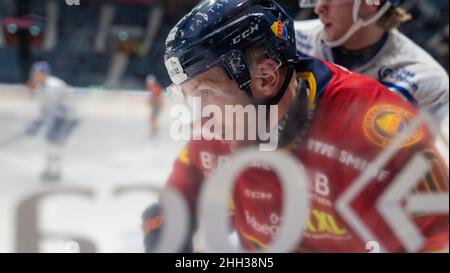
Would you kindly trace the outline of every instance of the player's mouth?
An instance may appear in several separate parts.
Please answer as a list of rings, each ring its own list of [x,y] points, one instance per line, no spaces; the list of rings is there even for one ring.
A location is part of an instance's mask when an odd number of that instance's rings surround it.
[[[331,21],[332,20],[327,20],[330,18],[327,19],[321,16],[320,17],[319,16],[320,20],[324,26],[325,29],[328,29],[332,27],[333,23],[329,21]]]

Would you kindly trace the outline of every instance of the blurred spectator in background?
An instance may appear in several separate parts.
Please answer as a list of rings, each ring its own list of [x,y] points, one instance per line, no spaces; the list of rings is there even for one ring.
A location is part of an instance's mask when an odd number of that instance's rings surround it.
[[[26,135],[31,136],[35,136],[41,128],[46,127],[47,157],[46,166],[41,176],[42,180],[47,182],[60,180],[61,176],[62,162],[62,149],[68,138],[78,123],[75,111],[75,106],[68,87],[65,82],[51,75],[51,68],[49,63],[45,61],[40,61],[33,64],[27,85],[32,93],[37,95],[40,102],[40,111],[39,116],[28,125],[26,129]]]

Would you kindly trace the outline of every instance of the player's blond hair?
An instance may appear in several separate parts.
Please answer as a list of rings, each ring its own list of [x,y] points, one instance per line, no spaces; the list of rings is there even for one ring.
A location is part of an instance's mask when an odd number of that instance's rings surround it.
[[[389,31],[399,27],[401,24],[406,22],[412,19],[412,15],[406,10],[404,8],[398,7],[391,7],[386,13],[385,15],[378,20],[378,25],[382,28]]]

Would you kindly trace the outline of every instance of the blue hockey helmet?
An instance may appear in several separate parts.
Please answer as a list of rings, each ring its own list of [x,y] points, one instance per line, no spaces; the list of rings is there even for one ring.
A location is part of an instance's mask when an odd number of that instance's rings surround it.
[[[50,64],[46,61],[38,61],[34,63],[31,68],[31,74],[35,73],[36,72],[41,72],[47,74],[51,74],[51,68]]]
[[[223,68],[231,79],[237,83],[239,88],[251,96],[250,86],[251,80],[249,65],[245,52],[256,45],[264,47],[268,57],[275,59],[283,65],[287,65],[291,70],[290,77],[293,72],[293,65],[297,60],[294,25],[293,20],[275,0],[205,0],[200,3],[180,21],[170,33],[166,42],[165,64],[169,74],[174,84],[180,84],[191,79],[215,66],[219,66]],[[290,79],[285,81],[283,88],[286,89]],[[278,102],[282,94],[281,94],[277,98]],[[284,93],[284,89],[279,93]]]

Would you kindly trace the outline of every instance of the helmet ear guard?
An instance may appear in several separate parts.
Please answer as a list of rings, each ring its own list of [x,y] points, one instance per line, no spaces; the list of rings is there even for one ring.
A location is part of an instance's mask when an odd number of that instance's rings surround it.
[[[231,80],[235,81],[238,85],[239,89],[243,90],[248,96],[252,98],[253,96],[250,90],[250,86],[252,82],[252,76],[257,77],[264,77],[264,75],[252,75],[249,61],[248,60],[248,55],[240,50],[232,50],[227,54],[222,57],[221,65],[229,76]],[[273,69],[279,69],[283,64],[277,54],[268,46],[264,46],[264,55],[268,58],[277,62],[277,66]]]
[[[225,70],[230,78],[238,84],[239,89],[240,89],[247,93],[248,96],[252,97],[252,95],[249,91],[252,80],[251,79],[250,71],[248,62],[246,54],[239,50],[233,50],[226,54],[223,58],[222,62],[222,66]]]
[[[222,60],[221,65],[225,70],[230,78],[238,84],[239,89],[243,90],[250,99],[254,97],[250,86],[252,82],[250,68],[248,60],[246,54],[239,50],[233,50],[223,57]],[[258,102],[259,104],[268,105],[277,105],[284,95],[292,77],[294,73],[294,69],[291,63],[287,63],[287,74],[280,90],[277,95],[272,98],[267,99],[263,101]],[[275,52],[268,46],[266,46],[264,54],[270,59],[278,62],[278,64],[275,68],[275,70],[280,68],[283,64],[280,59]]]

